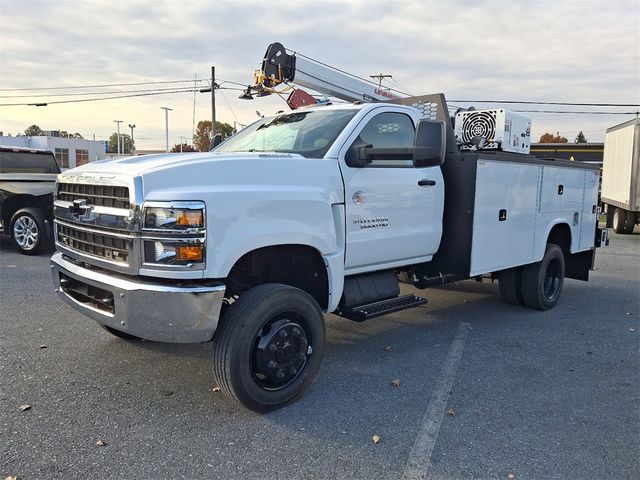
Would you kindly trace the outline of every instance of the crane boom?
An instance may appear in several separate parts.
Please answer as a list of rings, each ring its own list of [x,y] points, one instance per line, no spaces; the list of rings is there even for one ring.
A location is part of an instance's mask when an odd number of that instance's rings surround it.
[[[255,84],[252,88],[261,96],[273,93],[278,85],[292,83],[334,97],[347,101],[357,101],[370,102],[396,100],[407,96],[400,93],[383,88],[373,82],[360,78],[305,56],[299,53],[288,50],[281,44],[276,42],[269,45],[262,63],[261,69],[255,72]]]

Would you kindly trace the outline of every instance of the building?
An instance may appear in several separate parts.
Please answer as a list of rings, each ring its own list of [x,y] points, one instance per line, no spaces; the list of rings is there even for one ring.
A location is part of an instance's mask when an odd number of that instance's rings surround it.
[[[556,158],[580,162],[584,161],[602,164],[603,160],[604,147],[604,143],[532,143],[530,150],[531,154],[538,158]]]
[[[73,168],[87,163],[106,158],[106,142],[73,138],[68,138],[56,136],[0,136],[0,145],[48,150],[54,152],[57,161],[61,169]]]

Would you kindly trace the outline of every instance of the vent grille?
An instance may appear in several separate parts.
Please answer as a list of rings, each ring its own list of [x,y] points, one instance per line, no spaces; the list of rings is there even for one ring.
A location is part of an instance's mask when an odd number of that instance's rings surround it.
[[[496,135],[496,116],[494,112],[480,111],[467,114],[465,113],[462,128],[462,139],[463,143],[471,142],[476,137],[481,137],[485,138],[487,142],[493,142]]]
[[[129,191],[128,187],[121,186],[95,185],[71,183],[57,183],[56,195],[57,199],[65,201],[72,202],[77,199],[85,199],[89,205],[101,206],[126,209],[130,207]]]
[[[58,241],[62,244],[74,250],[124,264],[128,263],[128,248],[130,240],[112,236],[96,231],[89,232],[77,229],[65,225],[57,224],[57,231]]]

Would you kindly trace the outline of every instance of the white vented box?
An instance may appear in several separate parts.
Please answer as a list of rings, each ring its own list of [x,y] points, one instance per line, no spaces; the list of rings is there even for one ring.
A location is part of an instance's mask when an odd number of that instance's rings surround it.
[[[476,137],[483,137],[486,142],[479,150],[501,150],[507,152],[529,154],[531,137],[531,118],[526,115],[502,109],[494,109],[490,110],[477,110],[460,112],[456,115],[455,124],[455,137],[463,150],[475,150],[472,140]]]

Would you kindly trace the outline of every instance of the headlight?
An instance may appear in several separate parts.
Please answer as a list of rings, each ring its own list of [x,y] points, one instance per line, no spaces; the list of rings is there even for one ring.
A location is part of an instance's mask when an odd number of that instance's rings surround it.
[[[193,263],[202,263],[204,260],[204,245],[200,243],[176,242],[169,240],[163,240],[155,241],[147,240],[145,243],[145,262],[148,263],[163,265],[187,265]]]
[[[144,261],[145,265],[170,266],[194,269],[203,269],[205,258],[205,206],[203,202],[186,202],[145,202],[143,221]]]
[[[144,221],[144,229],[161,229],[181,231],[192,229],[201,229],[205,227],[204,218],[204,204],[201,202],[191,202],[187,203],[170,204],[172,206],[149,206],[145,208]]]

